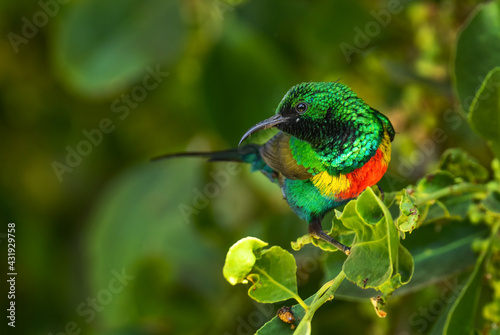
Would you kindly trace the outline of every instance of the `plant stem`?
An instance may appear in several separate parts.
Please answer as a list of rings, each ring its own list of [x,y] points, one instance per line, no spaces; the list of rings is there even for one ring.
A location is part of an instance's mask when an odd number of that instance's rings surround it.
[[[436,200],[442,197],[453,194],[458,194],[468,192],[475,193],[473,192],[481,193],[485,193],[489,190],[486,185],[482,185],[467,183],[463,183],[461,184],[453,185],[439,190],[429,194],[427,194],[421,197],[417,197],[417,205],[421,205],[427,202],[431,201]]]
[[[310,306],[307,305],[302,298],[299,297],[301,296],[296,295],[295,294],[293,298],[301,305],[301,306],[306,312],[306,313],[310,310]]]
[[[335,292],[345,278],[345,274],[342,270],[334,279],[328,282],[320,288],[316,295],[316,296],[311,304],[307,310],[306,308],[306,313],[300,322],[310,322],[313,316],[317,309],[325,303],[333,298]]]
[[[335,278],[325,283],[317,292],[312,302],[313,303],[317,301],[324,293],[327,289],[331,287],[336,278],[335,276]]]
[[[325,293],[319,297],[316,297],[314,302],[311,304],[310,308],[313,312],[316,310],[327,301],[333,299],[335,291],[336,291],[342,282],[345,278],[345,274],[342,270],[335,278],[333,281],[329,281],[331,282],[331,286],[327,289]]]

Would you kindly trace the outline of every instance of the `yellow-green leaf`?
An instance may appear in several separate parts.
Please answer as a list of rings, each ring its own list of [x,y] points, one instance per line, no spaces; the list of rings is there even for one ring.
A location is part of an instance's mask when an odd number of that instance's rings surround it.
[[[223,274],[227,281],[233,285],[240,283],[247,283],[247,277],[252,270],[255,264],[257,258],[256,254],[260,254],[261,249],[268,244],[255,237],[245,237],[234,244],[228,251],[223,269]]]

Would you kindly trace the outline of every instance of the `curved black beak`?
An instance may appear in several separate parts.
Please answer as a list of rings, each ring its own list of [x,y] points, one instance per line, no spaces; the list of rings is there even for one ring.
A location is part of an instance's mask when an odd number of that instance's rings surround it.
[[[238,145],[241,145],[242,142],[256,132],[263,130],[268,129],[286,121],[286,118],[282,117],[282,116],[278,114],[258,123],[249,129],[243,136],[240,141]]]

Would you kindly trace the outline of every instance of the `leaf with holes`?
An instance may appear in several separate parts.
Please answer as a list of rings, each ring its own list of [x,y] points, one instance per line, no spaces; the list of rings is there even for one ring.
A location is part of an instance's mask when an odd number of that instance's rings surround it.
[[[409,195],[406,189],[404,189],[402,194],[402,198],[399,206],[400,208],[400,215],[396,221],[396,225],[400,231],[405,232],[412,232],[416,228],[418,220],[420,219],[420,215],[416,200],[413,196]]]
[[[254,237],[246,237],[233,245],[228,251],[223,271],[224,277],[232,284],[253,282],[253,285],[249,288],[248,295],[257,301],[262,302],[272,303],[298,297],[296,274],[297,268],[294,257],[288,251],[276,246],[263,250],[261,249],[268,244]]]

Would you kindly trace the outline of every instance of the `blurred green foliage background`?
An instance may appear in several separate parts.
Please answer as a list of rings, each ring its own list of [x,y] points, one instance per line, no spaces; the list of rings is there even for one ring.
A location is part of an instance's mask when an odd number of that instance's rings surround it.
[[[242,236],[252,235],[289,250],[289,242],[306,233],[306,225],[294,216],[283,201],[279,189],[245,167],[183,159],[150,163],[150,157],[177,151],[223,149],[236,146],[242,134],[255,123],[270,116],[288,88],[303,81],[340,81],[352,87],[367,103],[389,116],[397,132],[388,177],[381,183],[385,189],[401,188],[434,168],[441,153],[448,147],[463,147],[488,167],[492,156],[485,144],[467,125],[452,84],[454,53],[458,30],[480,1],[408,1],[204,0],[10,1],[0,3],[0,139],[2,165],[0,234],[6,234],[8,222],[16,222],[17,278],[17,332],[30,334],[251,334],[280,307],[253,304],[242,287],[231,287],[221,276],[226,249]],[[314,334],[408,334],[429,331],[432,320],[415,324],[411,318],[444,290],[442,283],[415,294],[396,298],[387,319],[377,319],[369,303],[335,301],[319,311],[314,321]],[[306,248],[297,254],[301,295],[315,293],[324,273],[315,249]],[[6,253],[5,235],[1,235],[2,258]],[[2,293],[2,311],[8,302]],[[0,285],[7,292],[5,280]]]

